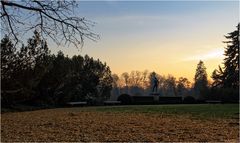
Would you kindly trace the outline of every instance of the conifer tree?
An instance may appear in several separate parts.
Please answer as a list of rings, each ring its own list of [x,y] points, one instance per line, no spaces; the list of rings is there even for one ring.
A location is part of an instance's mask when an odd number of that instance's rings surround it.
[[[219,69],[214,71],[212,75],[212,77],[214,81],[213,83],[213,87],[231,88],[235,88],[235,89],[239,87],[239,25],[238,23],[237,30],[234,31],[225,36],[227,40],[228,41],[224,41],[224,43],[227,43],[227,47],[225,47],[225,51],[224,52],[225,58],[223,63],[224,65],[224,67],[222,69],[219,65]]]
[[[194,84],[194,89],[197,95],[199,96],[203,96],[204,92],[208,89],[208,82],[207,77],[206,68],[203,61],[199,60],[201,61],[198,63],[194,79],[195,83]]]
[[[225,36],[228,40],[223,43],[227,43],[227,48],[226,46],[225,51],[224,55],[226,56],[224,60],[224,75],[223,73],[224,78],[223,85],[224,87],[237,88],[239,87],[239,25],[238,23],[237,30],[234,31]]]

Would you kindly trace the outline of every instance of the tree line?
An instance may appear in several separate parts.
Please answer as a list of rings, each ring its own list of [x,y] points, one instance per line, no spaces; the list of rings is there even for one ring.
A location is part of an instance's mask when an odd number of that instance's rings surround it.
[[[224,102],[239,102],[239,23],[237,29],[230,33],[229,33],[224,37],[228,40],[223,42],[227,44],[225,48],[224,55],[225,57],[223,62],[224,66],[218,66],[218,69],[214,70],[211,76],[213,82],[209,81],[204,63],[201,59],[197,65],[197,66],[194,78],[194,82],[190,83],[188,79],[184,77],[181,77],[178,79],[171,75],[166,76],[153,72],[149,72],[146,70],[142,72],[140,71],[133,71],[129,73],[125,72],[120,75],[113,74],[113,89],[112,94],[117,95],[124,93],[127,93],[131,95],[147,95],[151,92],[152,84],[151,80],[153,75],[155,75],[159,82],[158,88],[158,92],[162,95],[167,96],[190,96],[196,99],[201,100],[220,100]],[[116,95],[115,97],[111,97],[116,100]]]
[[[197,66],[194,79],[194,83],[190,83],[188,79],[184,77],[176,78],[171,75],[165,76],[154,72],[142,71],[133,71],[129,73],[125,72],[120,75],[112,74],[110,69],[107,64],[87,56],[75,55],[72,57],[65,56],[63,52],[59,51],[56,55],[50,53],[47,42],[41,38],[39,32],[35,31],[33,37],[29,38],[26,45],[19,47],[15,46],[7,35],[1,41],[1,102],[3,107],[9,107],[16,104],[28,104],[44,106],[61,106],[70,101],[87,101],[93,104],[99,103],[106,99],[117,100],[113,95],[110,99],[110,94],[119,95],[123,93],[128,93],[132,95],[147,95],[151,92],[152,84],[151,80],[154,75],[159,79],[158,91],[160,95],[171,96],[191,96],[200,100],[220,100],[228,102],[239,102],[239,84],[239,23],[237,29],[225,36],[227,40],[224,54],[225,58],[223,62],[224,66],[214,70],[211,76],[213,83],[209,82],[204,62],[200,61]]]
[[[159,73],[154,72],[150,72],[146,70],[144,71],[131,71],[130,73],[126,72],[122,73],[120,76],[116,74],[112,74],[113,80],[113,89],[112,94],[118,95],[120,94],[127,93],[133,95],[148,95],[152,92],[153,82],[152,80],[154,75],[158,80],[159,82],[158,87],[158,91],[161,95],[172,96],[180,96],[188,94],[189,91],[190,93],[190,88],[191,84],[189,80],[187,78],[181,77],[178,79],[171,75],[166,76],[158,74]]]
[[[88,56],[75,55],[70,58],[60,51],[55,55],[50,53],[47,42],[41,39],[39,32],[35,31],[33,37],[28,39],[27,44],[20,47],[16,47],[7,35],[1,41],[1,102],[3,107],[7,106],[11,106],[15,104],[29,104],[43,106],[61,106],[67,102],[72,101],[82,101],[97,102],[109,98],[112,85],[112,78],[110,68],[98,59],[96,60]]]

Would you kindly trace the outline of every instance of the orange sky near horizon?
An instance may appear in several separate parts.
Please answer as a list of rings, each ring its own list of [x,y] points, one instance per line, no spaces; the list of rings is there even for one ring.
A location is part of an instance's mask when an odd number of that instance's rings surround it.
[[[130,41],[127,43],[128,40],[125,41],[124,48],[120,45],[116,45],[114,41],[108,42],[108,51],[102,51],[101,45],[105,45],[103,40],[99,42],[95,43],[90,43],[89,48],[84,47],[78,52],[76,48],[74,54],[80,53],[81,55],[86,54],[99,59],[107,63],[113,73],[120,75],[124,72],[130,72],[135,70],[140,71],[148,70],[150,72],[154,71],[161,75],[166,75],[171,74],[177,78],[182,77],[187,77],[192,83],[196,68],[199,61],[202,60],[206,66],[209,79],[210,80],[211,73],[223,62],[224,56],[223,56],[225,44],[221,42],[225,40],[223,36],[218,36],[215,40],[211,39],[211,40],[205,42],[205,45],[195,41],[176,41],[173,43],[168,42],[155,41],[141,42],[141,40],[134,42]],[[63,53],[67,53],[68,49],[63,49],[60,50],[67,50]],[[124,49],[128,49],[127,53]],[[165,48],[158,48],[163,47]]]

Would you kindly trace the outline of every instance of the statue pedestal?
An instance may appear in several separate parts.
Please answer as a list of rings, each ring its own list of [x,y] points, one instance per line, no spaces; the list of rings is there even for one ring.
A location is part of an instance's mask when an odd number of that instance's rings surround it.
[[[159,95],[161,94],[154,92],[149,94],[152,95],[154,97],[154,101],[157,102],[159,101]]]

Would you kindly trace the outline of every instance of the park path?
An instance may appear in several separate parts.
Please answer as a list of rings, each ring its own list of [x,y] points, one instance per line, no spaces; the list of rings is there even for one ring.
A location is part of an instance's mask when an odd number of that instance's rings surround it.
[[[238,126],[238,121],[231,119],[199,119],[184,115],[178,116],[162,114],[136,113],[119,113],[97,112],[82,111],[78,112],[73,111],[66,108],[67,109],[58,109],[42,110],[29,112],[7,113],[1,115],[1,141],[5,142],[42,141],[46,142],[63,141],[71,142],[76,141],[104,142],[111,141],[138,141],[142,142],[169,141],[196,141],[200,142],[211,141],[217,142],[221,141],[230,142],[237,142],[239,129]]]

